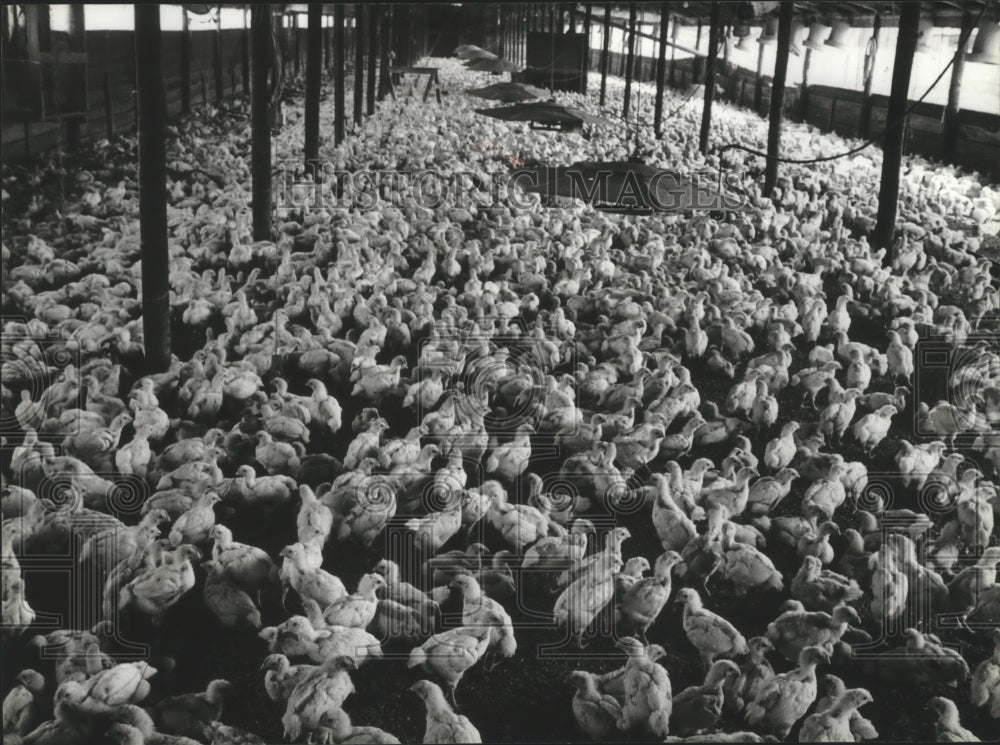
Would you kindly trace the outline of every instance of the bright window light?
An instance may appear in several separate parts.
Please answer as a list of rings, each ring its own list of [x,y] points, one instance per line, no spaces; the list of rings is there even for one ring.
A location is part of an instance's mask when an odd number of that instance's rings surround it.
[[[134,31],[134,6],[130,4],[84,4],[84,19],[85,27],[88,31],[97,30]]]

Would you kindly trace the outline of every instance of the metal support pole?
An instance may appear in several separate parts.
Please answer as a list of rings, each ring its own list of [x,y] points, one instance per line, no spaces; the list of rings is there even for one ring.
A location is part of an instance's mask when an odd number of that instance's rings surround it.
[[[319,152],[319,114],[322,73],[323,35],[323,6],[319,4],[308,4],[306,75],[304,112],[304,152],[306,173],[318,158]]]
[[[215,97],[217,105],[221,105],[224,99],[225,86],[222,53],[222,40],[221,11],[217,14],[214,38],[214,53]]]
[[[367,10],[368,20],[368,44],[366,94],[366,111],[368,116],[374,115],[376,94],[376,63],[379,53],[379,28],[381,9],[377,6],[369,6]]]
[[[887,114],[887,128],[884,135],[883,156],[877,221],[872,236],[872,244],[875,249],[887,248],[883,263],[891,263],[893,251],[891,251],[896,221],[908,91],[910,82],[913,58],[918,39],[921,1],[915,0],[902,4]]]
[[[627,51],[625,67],[625,85],[622,114],[622,117],[627,120],[629,114],[633,75],[634,71],[636,38],[637,8],[636,3],[629,3],[629,25]]]
[[[355,39],[354,58],[354,74],[353,117],[355,125],[360,125],[362,120],[364,97],[364,76],[365,56],[364,33],[365,26],[364,22],[366,7],[363,3],[355,3],[355,22],[354,35]]]
[[[610,3],[605,3],[604,8],[603,36],[602,41],[601,68],[601,80],[599,105],[604,107],[606,99],[606,88],[609,64],[609,55],[611,10],[612,6]]]
[[[706,60],[704,101],[699,143],[699,150],[705,156],[708,151],[708,144],[711,125],[711,115],[715,92],[716,62],[720,33],[720,18],[721,10],[719,0],[714,0],[711,7],[708,54]]]
[[[869,51],[865,59],[865,72],[862,104],[860,112],[859,135],[863,138],[867,138],[869,134],[873,103],[872,94],[872,83],[874,75],[875,62],[878,46],[877,41],[881,28],[881,15],[877,12],[874,17],[871,40],[869,44]]]
[[[335,109],[335,144],[339,145],[345,139],[345,86],[346,64],[346,30],[345,5],[341,3],[335,6],[335,36],[334,40],[335,50],[335,64],[334,77],[335,89],[334,93]]]
[[[181,104],[182,112],[186,114],[191,112],[191,39],[189,25],[189,19],[187,10],[182,8],[181,66]]]
[[[702,79],[702,58],[699,51],[702,35],[702,22],[699,20],[697,27],[695,48],[696,52],[695,56],[692,61],[692,80],[693,84]]]
[[[812,49],[807,46],[803,63],[802,80],[800,98],[800,115],[803,121],[807,121],[809,106],[809,86],[808,82],[811,63]]]
[[[792,3],[782,3],[779,10],[779,19],[776,58],[770,99],[767,150],[768,156],[765,167],[765,179],[763,195],[769,197],[776,183],[778,163],[777,159],[780,155],[780,141],[784,99],[794,7]]]
[[[390,85],[390,77],[389,73],[391,42],[392,44],[391,26],[392,22],[391,15],[393,7],[383,5],[379,7],[381,19],[380,27],[381,35],[379,68],[378,97],[380,101],[388,94]]]
[[[268,80],[273,58],[272,41],[272,13],[270,3],[252,6],[252,41],[253,81],[251,112],[252,140],[252,210],[253,236],[255,240],[271,240],[271,177],[270,98]]]
[[[243,89],[244,95],[250,95],[251,89],[250,66],[250,35],[247,18],[248,9],[243,9],[242,56],[242,69]]]
[[[753,101],[754,109],[759,112],[762,100],[763,84],[763,77],[762,72],[765,49],[765,44],[759,43],[756,71],[755,74],[754,97]]]
[[[969,41],[973,28],[973,20],[971,12],[965,11],[962,16],[961,27],[957,50],[953,64],[947,103],[944,112],[942,139],[942,157],[946,160],[953,160],[956,152],[959,130],[960,93],[967,49]]]
[[[678,34],[678,24],[677,19],[675,16],[671,28],[671,39],[673,43],[671,45],[671,54],[669,70],[669,83],[671,87],[675,87],[675,67],[676,45],[676,41]]]
[[[171,360],[170,349],[169,256],[168,252],[165,125],[166,119],[166,103],[162,64],[162,40],[158,5],[140,5],[134,6],[135,52],[138,92],[139,124],[138,138],[140,235],[142,262],[141,271],[143,330],[146,373],[158,373],[167,369]]]
[[[663,102],[666,71],[666,51],[667,45],[666,41],[669,22],[669,6],[668,2],[662,2],[660,9],[660,44],[658,50],[656,73],[656,97],[654,109],[654,134],[658,140],[662,135]]]

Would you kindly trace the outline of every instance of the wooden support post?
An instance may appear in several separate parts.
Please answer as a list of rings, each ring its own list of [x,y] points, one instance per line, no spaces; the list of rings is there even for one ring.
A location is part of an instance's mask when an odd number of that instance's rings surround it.
[[[695,49],[698,53],[694,57],[692,61],[692,80],[697,81],[702,79],[702,67],[703,61],[699,50],[701,42],[702,32],[702,22],[699,20],[697,27]]]
[[[374,115],[376,94],[376,61],[379,54],[379,26],[381,10],[378,6],[370,6],[367,9],[368,29],[367,75],[366,84],[366,111],[368,116]]]
[[[585,80],[585,93],[587,85],[589,72],[591,67],[591,46],[592,12],[593,8],[591,3],[587,3],[585,7],[585,12],[583,24],[583,32],[585,49],[584,68],[583,72]]]
[[[379,6],[381,26],[380,56],[379,65],[378,97],[380,101],[388,94],[391,82],[389,74],[391,45],[392,41],[391,32],[391,13],[393,8],[390,4],[388,8],[384,5]]]
[[[187,10],[182,8],[181,66],[181,107],[184,114],[190,113],[192,104],[191,97],[191,35],[189,27],[189,19]]]
[[[872,84],[875,66],[875,59],[878,47],[877,41],[881,28],[881,15],[877,12],[874,17],[871,39],[864,62],[864,74],[862,104],[860,108],[859,136],[866,139],[869,134],[873,104],[872,93]]]
[[[811,64],[812,48],[806,47],[803,64],[801,90],[800,95],[800,115],[803,122],[807,121],[809,106],[809,72]]]
[[[170,348],[169,258],[167,220],[166,155],[165,133],[166,111],[165,89],[162,65],[162,40],[158,5],[140,5],[134,6],[135,52],[138,91],[139,129],[138,133],[140,240],[142,261],[141,276],[145,373],[158,373],[167,369],[171,361]]]
[[[201,102],[204,104],[208,102],[207,87],[207,80],[205,70],[201,70],[199,74],[200,81],[201,95]]]
[[[965,11],[962,16],[958,45],[953,64],[947,102],[944,112],[942,139],[942,158],[947,161],[954,160],[957,145],[959,130],[960,93],[967,49],[969,41],[973,28],[973,18],[971,12]]]
[[[669,83],[671,87],[676,87],[675,73],[676,43],[678,35],[678,22],[675,16],[671,28],[671,40],[675,43],[671,47],[671,54],[669,70]]]
[[[627,52],[625,66],[625,86],[622,113],[622,117],[627,121],[629,113],[635,57],[637,13],[637,7],[635,2],[629,4],[629,24],[627,48]]]
[[[835,129],[835,115],[838,98],[834,95],[831,101],[826,130],[832,133]]]
[[[900,172],[902,157],[908,92],[911,75],[913,58],[918,39],[921,1],[914,0],[902,4],[887,114],[887,126],[884,137],[878,216],[870,241],[876,250],[886,248],[886,253],[883,262],[888,266],[892,259],[892,247],[898,204]]]
[[[354,34],[355,38],[354,61],[353,116],[355,125],[360,126],[362,120],[364,97],[364,77],[365,55],[364,34],[366,6],[362,3],[355,3],[355,23]]]
[[[328,27],[324,27],[322,30],[323,48],[323,66],[324,72],[328,73],[332,67],[333,61],[331,38],[332,36],[332,28]],[[328,17],[330,16],[324,16],[324,19]]]
[[[334,37],[335,55],[334,81],[335,85],[334,97],[335,109],[335,144],[339,145],[344,140],[346,128],[345,96],[346,54],[346,27],[345,6],[342,2],[335,5],[335,33]]]
[[[244,96],[249,96],[251,91],[250,68],[250,37],[249,26],[247,16],[249,10],[244,7],[243,14],[242,55],[241,63],[242,67],[243,90]]]
[[[711,121],[711,115],[715,92],[716,66],[716,60],[721,29],[720,22],[720,4],[718,0],[713,0],[710,17],[709,44],[706,62],[704,101],[699,142],[699,150],[703,155],[707,155]]]
[[[319,114],[322,73],[323,11],[322,4],[308,4],[306,75],[304,111],[304,150],[305,168],[307,173],[318,158],[319,152]]]
[[[759,43],[756,71],[755,74],[754,95],[753,104],[755,111],[759,112],[762,101],[763,85],[763,77],[762,72],[765,49],[764,43]]]
[[[272,49],[272,13],[270,4],[253,5],[252,12],[252,37],[253,83],[251,113],[252,141],[252,216],[254,240],[271,240],[271,174],[270,99],[268,79],[274,53]]]
[[[780,141],[784,99],[794,7],[793,3],[781,3],[779,11],[779,19],[776,58],[770,99],[768,129],[767,154],[763,195],[769,198],[776,183],[780,153]]]
[[[292,26],[292,31],[294,38],[294,71],[296,76],[300,74],[301,60],[301,37],[299,23],[299,13],[293,13],[292,16],[293,21]]]
[[[604,3],[604,10],[603,31],[601,61],[601,80],[599,106],[604,107],[606,99],[606,90],[609,62],[609,52],[611,21],[611,11],[612,5],[609,3]]]
[[[661,138],[662,134],[663,103],[666,72],[666,59],[667,37],[669,22],[669,3],[663,2],[660,7],[660,41],[658,52],[656,71],[656,98],[654,106],[654,134],[657,139]]]
[[[224,99],[224,94],[225,88],[222,43],[221,10],[220,8],[216,20],[216,25],[214,35],[214,45],[213,54],[215,81],[215,99],[217,105],[221,105]]]
[[[106,133],[109,140],[113,138],[114,132],[113,102],[112,95],[111,78],[109,73],[106,73],[104,77],[105,110],[106,128]]]

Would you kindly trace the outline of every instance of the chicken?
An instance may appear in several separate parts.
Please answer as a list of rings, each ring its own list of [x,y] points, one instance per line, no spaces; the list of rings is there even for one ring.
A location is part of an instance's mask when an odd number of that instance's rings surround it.
[[[775,567],[767,555],[754,547],[735,540],[736,527],[733,523],[727,522],[722,527],[722,564],[720,571],[728,580],[734,583],[738,591],[745,592],[761,586],[777,590],[784,589],[782,574]]]
[[[640,579],[628,588],[618,602],[616,621],[631,626],[644,642],[649,627],[653,624],[667,602],[671,589],[671,569],[681,561],[681,556],[673,551],[667,551],[655,560],[654,576]]]
[[[553,611],[553,616],[558,627],[564,629],[579,649],[584,649],[583,635],[592,622],[612,599],[614,590],[613,575],[623,566],[619,556],[602,552],[601,557],[595,564],[589,567],[562,592],[557,599]]]
[[[979,738],[969,730],[963,727],[960,722],[958,708],[952,700],[944,697],[934,697],[926,704],[929,710],[937,715],[937,720],[935,724],[935,735],[938,742],[981,742]]]
[[[831,612],[838,606],[851,603],[862,598],[863,593],[856,581],[845,576],[822,568],[821,560],[813,556],[807,556],[791,584],[792,597],[802,602],[808,610]]]
[[[829,614],[821,611],[813,612],[790,610],[784,612],[768,626],[766,635],[777,651],[790,661],[798,659],[802,650],[808,647],[824,648],[828,654],[832,653],[833,647],[846,632],[850,623],[860,625],[860,618],[855,610],[847,606],[838,606]]]
[[[379,574],[366,574],[359,581],[356,593],[336,600],[325,608],[323,612],[324,621],[328,625],[344,626],[363,629],[369,626],[376,614],[378,605],[377,591],[385,585],[385,579]]]
[[[282,654],[270,654],[261,665],[261,670],[265,672],[264,684],[268,696],[277,703],[282,704],[286,703],[298,683],[317,667],[305,664],[291,665],[287,657]]]
[[[1000,719],[1000,629],[993,629],[992,634],[994,649],[992,655],[980,663],[975,669],[971,683],[971,703],[977,707],[985,707],[991,717],[995,719]]]
[[[86,681],[85,688],[87,700],[112,707],[130,703],[139,703],[147,697],[151,690],[149,680],[158,670],[145,662],[139,663],[121,663],[109,669],[101,671]]]
[[[244,623],[258,630],[261,626],[260,612],[251,597],[243,590],[230,582],[221,563],[213,560],[202,563],[206,573],[206,578],[203,593],[206,606],[223,625],[233,627]]]
[[[622,705],[622,714],[617,723],[619,729],[625,731],[635,731],[661,738],[668,734],[672,703],[670,681],[666,670],[654,660],[660,648],[656,645],[649,648],[633,637],[623,637],[616,643],[628,656],[623,675],[624,697]]]
[[[176,549],[171,560],[145,572],[126,584],[120,591],[119,609],[133,606],[140,612],[149,616],[154,624],[160,624],[166,611],[180,600],[182,596],[195,586],[195,578],[192,561],[202,556],[196,547],[184,543]]]
[[[728,678],[723,688],[725,696],[723,704],[726,710],[742,714],[748,702],[753,701],[762,686],[776,674],[765,654],[774,649],[772,643],[765,637],[753,637],[748,642],[749,652],[741,664],[737,676]]]
[[[194,545],[205,544],[210,540],[210,533],[215,523],[215,514],[213,506],[222,500],[216,492],[208,492],[196,499],[192,507],[174,521],[169,536],[170,541],[175,547],[185,543]]]
[[[739,675],[740,669],[736,664],[728,660],[718,660],[712,664],[702,685],[687,688],[673,697],[673,709],[671,717],[671,724],[673,732],[680,736],[687,736],[715,730],[722,714],[725,699],[724,686]]]
[[[857,713],[858,708],[873,701],[871,694],[865,689],[858,688],[845,691],[837,697],[833,704],[825,708],[817,707],[817,711],[804,720],[799,736],[801,742],[850,742],[857,739],[852,727],[852,722]]]
[[[440,687],[430,681],[422,680],[413,684],[409,689],[424,701],[426,712],[426,724],[423,741],[427,745],[446,745],[466,743],[481,743],[482,739],[479,732],[466,716],[455,714],[448,704]]]
[[[42,696],[45,688],[45,680],[39,673],[31,669],[24,669],[16,677],[17,683],[7,694],[3,701],[3,735],[25,736],[36,725],[45,706]]]
[[[736,656],[747,654],[749,650],[746,640],[734,626],[725,619],[704,608],[700,597],[696,591],[690,588],[682,588],[676,595],[675,602],[684,604],[683,627],[690,642],[697,648],[703,664],[708,669],[717,657]]]
[[[886,405],[871,413],[866,415],[856,422],[853,427],[853,433],[855,437],[869,455],[885,437],[891,424],[892,418],[899,412],[894,405]]]
[[[580,729],[592,740],[596,742],[614,739],[618,734],[617,722],[622,718],[622,707],[615,697],[599,691],[596,676],[588,671],[577,670],[570,673],[567,680],[577,688],[572,703],[573,712]]]
[[[184,694],[163,699],[149,709],[158,730],[171,734],[199,739],[205,736],[205,730],[212,722],[220,720],[224,701],[232,689],[232,685],[226,680],[218,679],[210,682],[203,693]]]
[[[457,686],[466,671],[478,662],[489,648],[492,631],[492,623],[474,626],[465,626],[448,630],[432,636],[421,645],[411,650],[407,667],[422,667],[425,671],[436,675],[448,686],[449,696],[454,704]],[[488,613],[485,617],[489,618],[492,614]]]
[[[336,576],[310,563],[308,550],[301,542],[286,547],[280,554],[285,560],[282,566],[281,575],[286,588],[292,589],[304,599],[311,599],[323,607],[327,607],[348,594],[343,582]],[[318,565],[323,560],[320,554]]]
[[[341,709],[346,698],[354,692],[355,688],[349,673],[358,668],[352,657],[333,656],[314,669],[307,672],[298,679],[294,688],[288,698],[282,721],[285,737],[296,741],[304,733],[310,738],[322,725],[322,717],[327,711]]]
[[[753,727],[774,732],[781,739],[786,738],[792,727],[806,712],[815,700],[817,691],[816,669],[817,665],[829,662],[829,655],[823,650],[817,647],[804,647],[798,656],[798,667],[790,672],[776,675],[764,684],[753,701],[748,704],[746,711],[746,720]]]

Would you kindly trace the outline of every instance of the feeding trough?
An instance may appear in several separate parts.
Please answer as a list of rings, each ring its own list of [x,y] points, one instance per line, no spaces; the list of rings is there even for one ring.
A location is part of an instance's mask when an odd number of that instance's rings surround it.
[[[717,181],[702,173],[686,174],[629,161],[602,162],[583,161],[567,166],[543,166],[527,169],[516,174],[516,182],[527,191],[549,198],[559,197],[577,199],[600,211],[634,215],[647,215],[657,212],[700,211],[739,211],[746,208],[742,200],[735,194],[723,194]]]
[[[503,82],[494,84],[478,89],[470,89],[466,91],[469,95],[489,100],[495,100],[507,103],[527,101],[543,97],[547,92],[533,86],[521,83]]]
[[[572,131],[581,129],[584,124],[599,126],[611,126],[612,122],[601,117],[595,116],[577,108],[565,106],[552,101],[521,103],[512,106],[489,109],[477,109],[476,113],[508,121],[529,121],[533,129]]]
[[[496,74],[514,71],[518,69],[517,65],[510,61],[498,58],[481,58],[467,61],[465,66],[470,70],[480,72],[488,72]]]
[[[497,55],[479,47],[474,45],[461,45],[454,50],[454,55],[460,59],[470,60],[483,59],[496,59]]]

